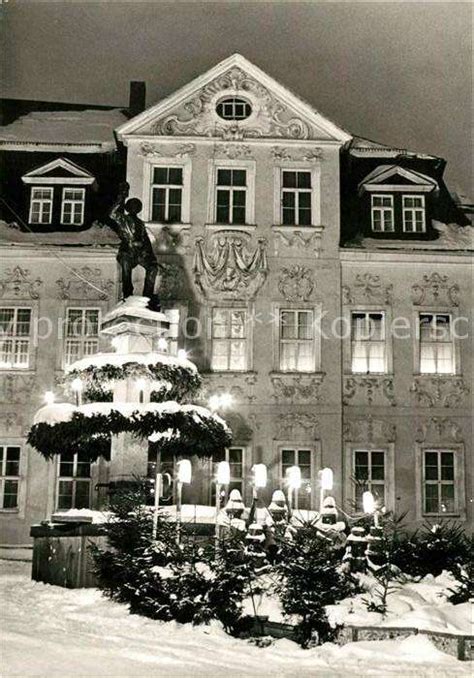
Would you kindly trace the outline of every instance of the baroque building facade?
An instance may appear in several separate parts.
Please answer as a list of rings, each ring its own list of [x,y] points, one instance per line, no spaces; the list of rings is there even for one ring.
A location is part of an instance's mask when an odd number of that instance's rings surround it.
[[[162,101],[115,128],[120,158],[126,151],[126,175],[131,194],[143,202],[142,217],[153,240],[159,264],[158,291],[163,308],[180,312],[171,345],[184,349],[203,375],[202,400],[230,393],[233,404],[222,413],[233,430],[233,446],[224,453],[231,464],[232,484],[250,501],[253,464],[266,463],[269,492],[285,485],[286,468],[298,464],[304,480],[298,498],[300,508],[318,508],[318,471],[327,466],[334,471],[334,494],[340,507],[350,514],[361,510],[361,492],[369,488],[388,509],[406,513],[411,523],[450,517],[473,523],[471,389],[472,359],[467,332],[471,318],[472,230],[443,183],[443,160],[395,149],[359,138],[338,127],[240,55],[233,55]],[[76,457],[47,462],[25,444],[25,433],[46,390],[54,390],[62,369],[73,360],[105,347],[97,331],[101,315],[119,300],[119,282],[115,257],[118,242],[109,228],[96,225],[74,233],[64,227],[43,234],[29,224],[29,232],[3,227],[0,290],[5,337],[1,365],[2,489],[0,513],[4,542],[26,543],[30,524],[49,517],[55,509],[99,506],[107,491],[107,461],[89,466]],[[213,501],[212,465],[201,465],[186,499],[204,504]],[[48,318],[54,327],[47,340],[42,338]]]

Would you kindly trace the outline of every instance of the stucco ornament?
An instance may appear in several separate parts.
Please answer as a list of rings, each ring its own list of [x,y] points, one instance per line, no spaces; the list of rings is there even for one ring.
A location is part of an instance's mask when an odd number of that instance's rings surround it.
[[[0,376],[0,403],[13,404],[11,403],[24,404],[31,402],[31,395],[34,390],[35,384],[35,375],[29,374],[4,374]]]
[[[22,420],[21,415],[17,412],[0,412],[0,424],[3,430],[8,433],[14,430],[21,429],[22,425]]]
[[[445,376],[429,377],[422,375],[416,377],[410,389],[413,394],[418,405],[431,408],[436,407],[442,407],[453,408],[462,405],[463,401],[470,391],[463,378],[459,377]]]
[[[39,277],[32,281],[30,271],[17,266],[12,269],[6,269],[4,278],[0,280],[0,297],[4,298],[25,299],[39,299],[40,293],[40,289],[43,283]]]
[[[376,441],[393,442],[396,440],[396,424],[386,420],[376,419],[370,414],[364,418],[350,419],[345,420],[343,426],[343,439],[350,442],[372,442]]]
[[[379,275],[368,273],[363,274],[357,274],[351,286],[345,285],[342,287],[343,299],[343,303],[350,304],[362,299],[370,303],[372,302],[388,304],[392,303],[393,284],[385,285]]]
[[[234,66],[201,89],[199,93],[191,97],[177,108],[173,113],[165,116],[152,126],[151,133],[159,135],[206,136],[220,137],[227,140],[235,140],[260,137],[306,139],[311,138],[313,132],[307,122],[297,116],[269,90],[241,68]],[[252,114],[246,119],[227,121],[220,118],[215,112],[216,104],[224,96],[238,96],[248,100],[252,108]]]
[[[274,146],[271,150],[271,154],[274,160],[278,162],[295,161],[305,161],[311,163],[321,160],[323,156],[323,152],[320,147],[298,148],[297,149],[278,146]]]
[[[280,252],[287,256],[299,256],[306,250],[311,251],[311,256],[319,256],[323,226],[313,227],[309,227],[303,232],[300,227],[278,226],[273,226],[272,231],[275,256],[279,256]]]
[[[414,305],[420,305],[436,303],[442,303],[456,307],[459,306],[459,300],[460,288],[457,283],[450,283],[447,275],[442,275],[434,271],[431,275],[425,274],[421,283],[414,284],[412,287],[412,299]]]
[[[283,415],[278,418],[276,439],[281,440],[310,440],[319,439],[318,423],[314,416],[304,413],[292,412]]]
[[[255,401],[256,397],[254,391],[255,386],[257,382],[257,377],[256,373],[234,372],[226,372],[225,374],[213,373],[201,373],[202,385],[199,394],[199,401],[206,405],[211,395],[221,395],[228,392],[232,397],[234,404],[245,403],[251,403]]]
[[[278,402],[304,403],[313,402],[319,402],[321,395],[321,386],[324,379],[324,374],[307,375],[303,374],[295,375],[281,373],[270,375],[270,378],[274,393],[272,397]]]
[[[164,145],[160,145],[150,142],[143,142],[139,148],[138,155],[146,157],[167,157],[186,158],[195,154],[196,150],[195,144],[181,144],[176,146]]]
[[[196,238],[196,252],[193,270],[195,283],[205,297],[215,294],[222,299],[253,299],[267,278],[268,268],[265,239],[260,238],[255,249],[251,250],[246,233],[218,233],[213,236],[210,252],[206,250],[204,237]]]
[[[354,404],[358,404],[361,400],[370,406],[373,404],[383,404],[384,400],[388,401],[390,405],[395,406],[396,402],[394,394],[394,388],[393,377],[365,376],[352,376],[344,379],[343,402],[345,405]],[[354,398],[357,403],[351,403]]]
[[[215,151],[215,157],[225,157],[231,159],[244,159],[251,158],[252,154],[250,146],[248,144],[244,144],[235,142],[231,143],[221,144],[217,145]]]
[[[56,281],[58,288],[59,298],[65,300],[76,299],[101,300],[105,300],[109,299],[114,290],[114,281],[110,279],[104,279],[100,268],[93,268],[86,266],[79,269],[71,269],[71,275],[67,278],[61,278]]]
[[[310,298],[315,286],[312,270],[302,265],[295,265],[291,267],[282,269],[280,279],[278,283],[278,288],[281,294],[286,300],[291,302],[296,301],[306,301]]]
[[[463,436],[461,427],[459,423],[447,417],[432,417],[419,422],[415,436],[415,440],[420,443],[427,441],[431,443],[448,442],[455,442],[459,443],[463,441]]]

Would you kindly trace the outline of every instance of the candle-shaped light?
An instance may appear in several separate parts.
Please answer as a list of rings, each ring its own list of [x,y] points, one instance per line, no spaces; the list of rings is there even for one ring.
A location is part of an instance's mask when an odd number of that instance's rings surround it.
[[[295,465],[288,468],[287,471],[288,497],[288,501],[290,513],[293,507],[298,508],[298,491],[301,486],[301,469]]]
[[[217,470],[216,481],[218,485],[226,485],[230,483],[230,464],[226,461],[221,461],[218,465]]]
[[[374,526],[377,527],[379,523],[378,518],[378,513],[376,503],[373,494],[369,491],[365,491],[362,496],[363,506],[364,513],[372,514],[374,518]]]
[[[166,351],[168,347],[168,343],[166,339],[164,337],[160,337],[158,340],[158,349],[161,351]]]
[[[267,469],[265,464],[260,463],[253,466],[254,480],[254,486],[257,488],[265,488],[267,484]]]
[[[184,483],[188,484],[191,483],[192,477],[192,468],[190,460],[186,459],[178,461],[177,465],[178,467],[178,480],[180,483]]]
[[[187,354],[186,350],[182,349],[179,349],[177,353],[177,355],[178,359],[183,361],[187,359]]]
[[[220,399],[218,395],[211,395],[209,399],[208,403],[211,410],[215,411],[215,410],[219,409]]]
[[[55,395],[53,391],[46,391],[44,395],[44,400],[47,406],[48,405],[52,405],[55,401]]]
[[[322,470],[320,476],[320,514],[323,507],[325,492],[327,490],[329,491],[333,489],[333,470],[327,467]]]
[[[79,406],[82,404],[82,395],[83,385],[82,380],[78,377],[71,382],[71,387],[74,392],[75,392],[76,398],[76,405]]]
[[[233,400],[233,396],[229,393],[222,393],[220,397],[220,406],[224,409],[232,406]]]

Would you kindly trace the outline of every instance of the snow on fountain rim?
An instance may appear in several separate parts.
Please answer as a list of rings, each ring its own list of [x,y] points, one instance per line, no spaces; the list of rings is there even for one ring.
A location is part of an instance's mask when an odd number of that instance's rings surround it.
[[[108,365],[120,367],[128,363],[134,363],[146,365],[153,365],[160,364],[182,367],[192,370],[193,372],[197,372],[197,366],[186,358],[180,358],[164,353],[157,352],[141,353],[118,353],[113,352],[95,354],[81,359],[64,368],[67,373],[78,370],[81,371],[91,367],[104,367]]]
[[[103,317],[103,322],[106,322],[114,318],[126,315],[129,311],[134,317],[158,321],[169,321],[165,313],[158,311],[154,311],[148,308],[149,298],[141,296],[131,296],[118,304]]]
[[[152,402],[146,403],[130,402],[126,403],[116,402],[101,402],[89,403],[79,406],[75,406],[69,403],[54,403],[43,407],[38,410],[34,418],[34,424],[44,423],[51,425],[71,421],[75,412],[86,417],[101,415],[107,416],[113,411],[118,412],[125,417],[130,417],[135,414],[155,413],[160,414],[174,414],[180,412],[192,414],[196,423],[200,423],[200,419],[212,419],[228,430],[226,422],[217,414],[202,406],[191,404],[180,404],[175,401],[168,401],[159,403]]]

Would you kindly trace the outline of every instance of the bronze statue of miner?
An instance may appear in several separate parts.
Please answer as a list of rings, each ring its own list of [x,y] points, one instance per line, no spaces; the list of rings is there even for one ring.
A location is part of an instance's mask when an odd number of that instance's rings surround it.
[[[109,214],[110,225],[119,237],[121,242],[117,256],[117,260],[121,268],[122,278],[122,293],[124,299],[133,295],[132,272],[137,265],[141,265],[145,270],[145,277],[143,295],[151,300],[150,307],[158,308],[158,299],[154,292],[155,282],[158,270],[158,264],[144,223],[138,216],[142,208],[142,202],[136,198],[127,199],[130,188],[128,182],[120,184],[118,197]]]

